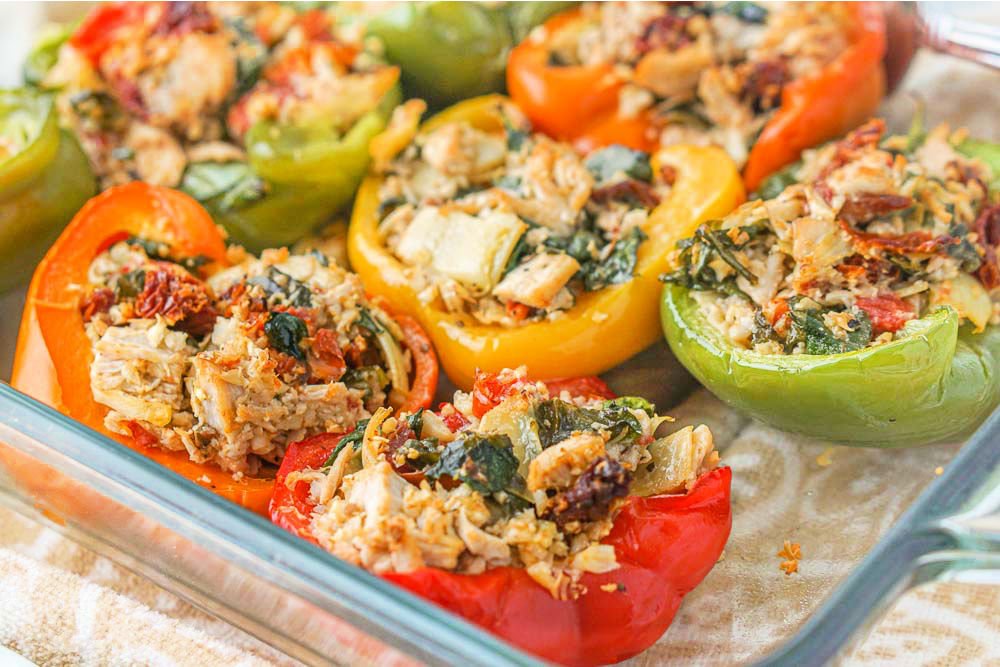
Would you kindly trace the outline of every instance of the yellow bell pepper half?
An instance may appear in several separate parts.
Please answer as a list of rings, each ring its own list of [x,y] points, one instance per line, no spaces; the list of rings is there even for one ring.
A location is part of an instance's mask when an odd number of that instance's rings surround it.
[[[649,238],[639,246],[635,276],[631,281],[581,295],[573,307],[557,319],[510,327],[481,324],[469,315],[447,312],[437,303],[421,303],[407,277],[404,265],[389,252],[379,235],[378,218],[380,176],[370,174],[357,193],[348,238],[349,260],[370,293],[386,298],[393,309],[416,318],[429,333],[448,376],[459,388],[470,389],[477,369],[493,372],[526,364],[535,378],[546,379],[601,374],[654,343],[660,337],[659,298],[662,287],[656,277],[669,268],[669,257],[677,241],[692,234],[701,223],[724,216],[746,198],[738,170],[723,150],[712,147],[679,146],[664,149],[654,156],[654,173],[667,164],[677,172],[669,197],[653,210],[643,228]],[[450,122],[464,121],[483,131],[498,131],[503,127],[502,108],[513,103],[503,96],[491,95],[463,101],[437,114],[421,127],[423,133]]]

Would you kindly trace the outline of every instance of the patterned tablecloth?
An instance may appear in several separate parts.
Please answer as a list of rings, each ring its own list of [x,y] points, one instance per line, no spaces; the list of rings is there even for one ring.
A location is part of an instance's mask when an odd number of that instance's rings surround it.
[[[730,664],[761,656],[788,637],[871,548],[958,449],[958,444],[899,451],[859,450],[807,441],[749,422],[700,389],[671,411],[682,421],[704,421],[711,426],[724,450],[724,462],[734,469],[734,529],[723,559],[695,592],[688,596],[671,629],[656,646],[632,662],[636,664]],[[8,511],[0,509],[0,643],[42,665],[113,664],[229,665],[286,664],[290,661],[249,636],[197,610],[171,594],[44,528]],[[951,583],[931,585],[908,593],[848,660],[849,664],[1000,665],[1000,587]],[[999,74],[939,57],[922,54],[903,86],[930,101],[930,122],[946,119],[965,124],[978,136],[1000,139],[995,113],[1000,107]],[[614,375],[611,382],[621,390],[639,390],[668,406],[683,384],[661,369],[666,360],[662,349]],[[13,316],[0,319],[0,369],[9,363],[19,298],[10,295],[0,301],[0,310]],[[904,94],[896,96],[884,111],[899,129],[913,107]],[[801,545],[797,572],[787,576],[780,567],[785,558],[778,555],[786,540]]]

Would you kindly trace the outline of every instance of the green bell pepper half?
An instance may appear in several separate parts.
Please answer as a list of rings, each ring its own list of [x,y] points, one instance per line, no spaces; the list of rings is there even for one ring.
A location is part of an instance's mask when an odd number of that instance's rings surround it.
[[[765,355],[734,346],[725,335],[709,322],[687,288],[669,284],[664,288],[661,305],[661,321],[671,350],[691,374],[724,402],[776,428],[845,444],[882,447],[906,447],[959,438],[972,432],[1000,402],[1000,327],[989,327],[982,333],[974,335],[968,327],[959,327],[959,318],[951,308],[942,308],[905,325],[898,340],[876,347],[834,355]]]
[[[362,117],[343,135],[329,128],[291,126],[265,121],[255,124],[245,136],[248,164],[237,163],[217,164],[199,163],[188,166],[180,188],[203,203],[217,222],[223,225],[232,240],[255,252],[274,247],[289,246],[326,222],[350,203],[370,163],[369,142],[385,128],[392,111],[402,98],[399,86],[394,86],[383,98],[378,108]]]
[[[97,184],[85,154],[73,136],[60,129],[52,96],[26,89],[0,90],[0,135],[6,144],[16,147],[12,155],[0,157],[0,267],[0,291],[4,291],[27,280],[41,257],[76,212],[96,191]]]
[[[421,97],[434,109],[442,108],[464,99],[504,90],[506,62],[510,48],[533,28],[551,15],[578,3],[572,2],[510,2],[498,7],[491,7],[481,3],[437,1],[433,2],[400,3],[372,17],[367,23],[367,32],[382,41],[387,60],[402,67],[402,80],[408,97]]]

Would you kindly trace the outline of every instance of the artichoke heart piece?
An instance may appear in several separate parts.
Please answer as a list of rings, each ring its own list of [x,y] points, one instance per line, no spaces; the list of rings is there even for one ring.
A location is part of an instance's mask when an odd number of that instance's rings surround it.
[[[931,302],[936,305],[949,305],[955,309],[960,316],[969,320],[974,326],[977,333],[982,332],[989,323],[993,312],[993,305],[989,294],[978,280],[968,274],[959,273],[953,279],[931,286]]]
[[[510,213],[492,211],[481,216],[472,216],[459,211],[445,212],[436,207],[428,207],[418,213],[401,237],[397,252],[406,263],[429,266],[438,272],[478,292],[489,293],[499,280],[509,257],[527,225],[516,216]]]

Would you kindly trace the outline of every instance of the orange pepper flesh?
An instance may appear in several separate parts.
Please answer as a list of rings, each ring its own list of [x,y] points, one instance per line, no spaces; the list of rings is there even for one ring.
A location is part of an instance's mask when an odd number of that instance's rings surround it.
[[[737,168],[721,149],[710,147],[673,147],[659,152],[654,161],[654,171],[667,164],[678,172],[670,195],[651,213],[643,229],[650,238],[640,245],[635,277],[631,281],[581,295],[573,308],[554,321],[535,322],[512,328],[481,324],[468,315],[447,312],[437,305],[421,303],[407,277],[405,267],[385,247],[378,233],[379,177],[370,175],[358,192],[348,235],[348,250],[351,263],[371,293],[385,298],[394,310],[415,317],[429,333],[447,375],[459,388],[471,388],[477,368],[492,372],[525,364],[537,379],[600,374],[654,343],[660,336],[657,301],[662,288],[656,277],[669,268],[668,256],[678,240],[691,234],[702,222],[723,216],[745,199]],[[430,119],[423,127],[424,132],[452,121],[464,121],[484,131],[502,131],[500,107],[511,102],[500,96],[487,96],[461,102]]]
[[[882,9],[873,2],[849,3],[844,8],[853,23],[848,48],[816,75],[790,83],[782,90],[782,104],[752,147],[743,173],[747,190],[752,191],[769,175],[797,159],[801,151],[837,136],[868,119],[876,110],[885,92],[885,78],[881,61],[886,49],[885,24]],[[657,133],[652,113],[626,119],[618,116],[618,93],[624,81],[615,75],[610,66],[550,66],[546,44],[528,38],[511,51],[508,63],[507,80],[511,96],[539,129],[559,139],[572,140],[579,151],[586,151],[614,143],[652,152],[657,142]],[[543,25],[549,36],[580,17],[579,9],[558,14]]]
[[[265,514],[275,480],[245,477],[235,481],[231,474],[214,465],[192,462],[186,452],[168,451],[107,430],[103,422],[108,409],[95,401],[90,388],[91,343],[87,337],[79,307],[79,286],[87,284],[87,271],[94,257],[113,243],[133,235],[167,244],[175,255],[182,257],[204,256],[221,265],[226,265],[226,249],[223,236],[209,215],[195,200],[177,191],[135,182],[106,191],[85,205],[40,262],[30,286],[20,328],[11,385],[17,389],[49,405],[122,444],[136,450],[165,467],[257,513]],[[411,411],[430,405],[436,386],[439,367],[427,336],[414,320],[403,316],[396,318],[415,363],[412,386],[401,407]]]

